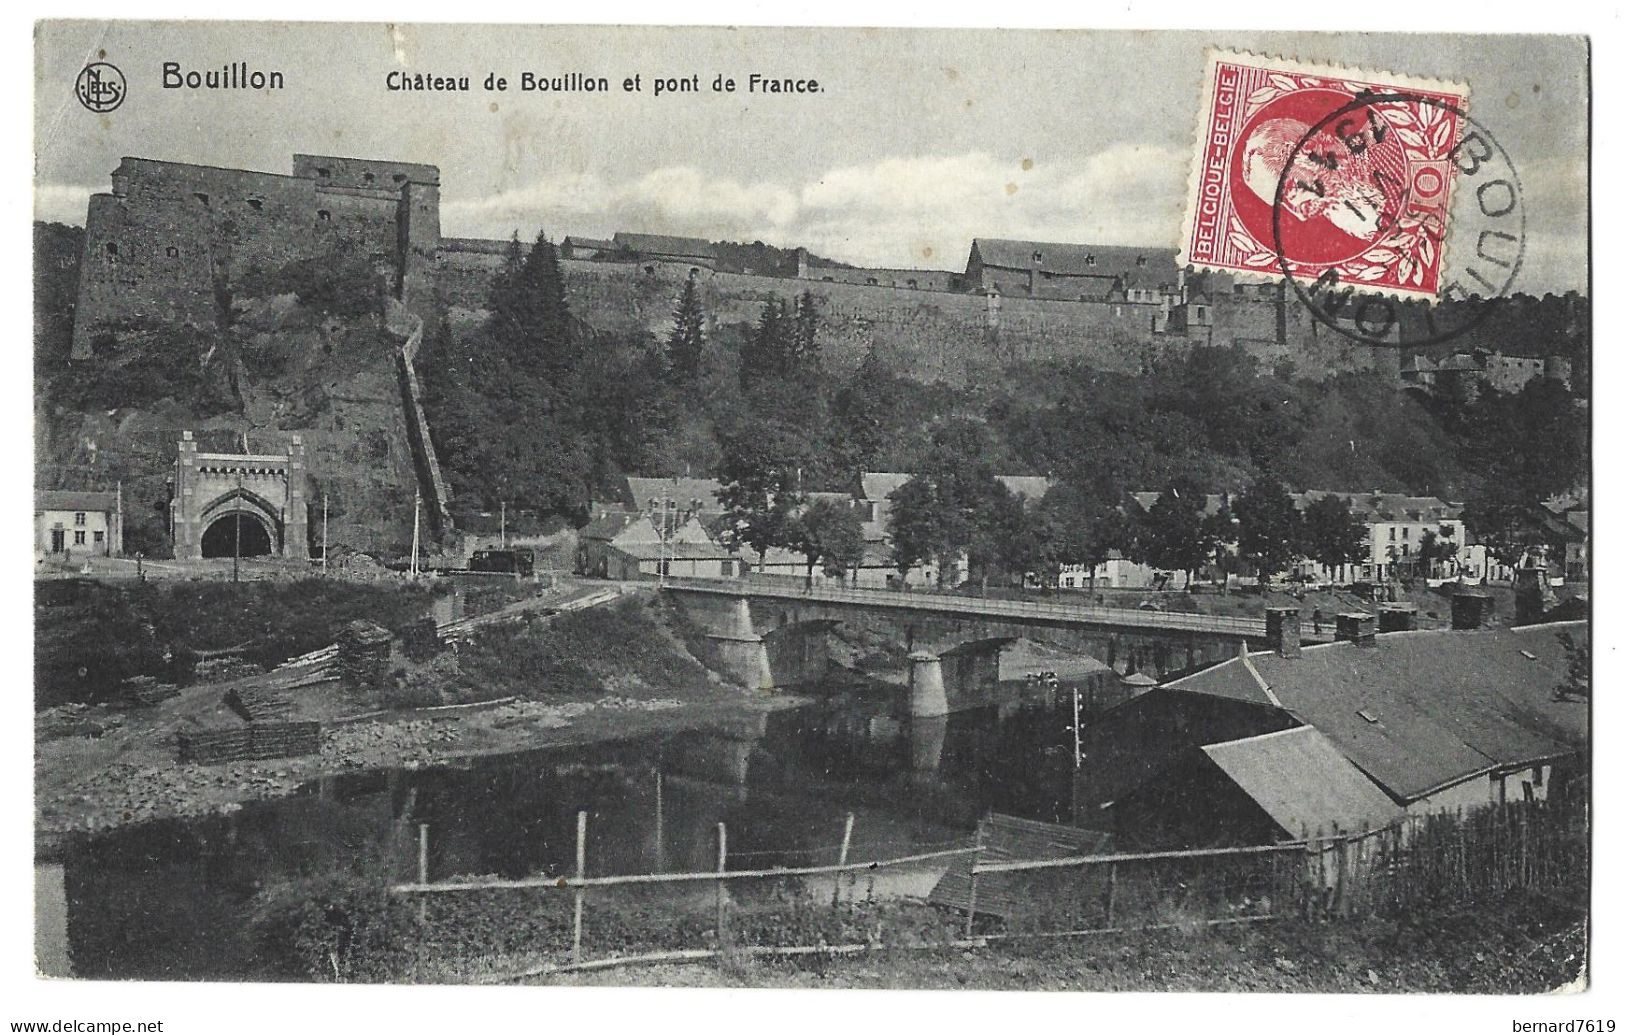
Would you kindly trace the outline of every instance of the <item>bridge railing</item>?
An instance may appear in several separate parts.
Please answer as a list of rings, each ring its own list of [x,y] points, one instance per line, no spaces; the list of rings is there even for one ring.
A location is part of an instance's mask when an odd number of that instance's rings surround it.
[[[672,588],[730,595],[768,597],[971,614],[1050,619],[1080,623],[1201,632],[1261,640],[1266,625],[1262,619],[1124,608],[1082,607],[1066,604],[967,597],[938,593],[805,585],[795,586],[752,580],[732,580],[667,577],[665,584]]]

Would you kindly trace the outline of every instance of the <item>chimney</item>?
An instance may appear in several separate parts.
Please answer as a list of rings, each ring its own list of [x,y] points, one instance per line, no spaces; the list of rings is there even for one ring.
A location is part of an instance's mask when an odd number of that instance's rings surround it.
[[[1365,612],[1347,612],[1336,615],[1336,639],[1351,641],[1358,646],[1370,647],[1375,645],[1376,624],[1377,620],[1375,616]]]
[[[1284,658],[1294,658],[1300,656],[1300,619],[1298,609],[1293,607],[1269,607],[1265,609],[1266,623],[1266,641],[1269,648]]]
[[[1379,610],[1378,621],[1378,632],[1390,632],[1411,631],[1416,628],[1417,607],[1412,604],[1384,604]]]
[[[1494,607],[1494,598],[1485,592],[1456,592],[1451,599],[1451,608],[1452,630],[1473,630],[1481,628],[1487,624]]]

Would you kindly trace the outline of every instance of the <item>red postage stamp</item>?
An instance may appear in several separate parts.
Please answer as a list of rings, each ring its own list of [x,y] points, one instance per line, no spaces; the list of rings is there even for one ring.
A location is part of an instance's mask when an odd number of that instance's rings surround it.
[[[1438,296],[1458,150],[1462,146],[1468,96],[1464,85],[1210,50],[1181,243],[1182,262],[1196,268],[1228,271],[1246,279],[1277,279],[1284,275],[1306,284],[1328,278],[1347,287],[1405,296]]]

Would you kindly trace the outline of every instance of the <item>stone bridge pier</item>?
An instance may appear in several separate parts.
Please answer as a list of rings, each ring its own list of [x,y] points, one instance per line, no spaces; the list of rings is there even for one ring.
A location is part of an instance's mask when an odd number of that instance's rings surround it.
[[[1095,658],[1120,673],[1143,673],[1159,681],[1233,656],[1247,635],[1226,629],[1180,628],[1177,615],[1164,629],[1153,618],[1130,611],[1119,621],[1092,615],[1076,617],[1062,610],[1036,611],[1033,615],[995,612],[986,602],[966,598],[961,611],[953,598],[923,597],[912,607],[903,594],[874,594],[875,604],[859,593],[838,599],[781,590],[756,591],[748,585],[695,587],[667,586],[667,592],[706,639],[707,662],[748,687],[766,689],[816,681],[829,670],[828,634],[836,625],[891,642],[909,655],[911,712],[919,716],[944,716],[998,680],[1000,650],[1017,639],[1028,638]],[[1261,629],[1251,637],[1262,642]]]

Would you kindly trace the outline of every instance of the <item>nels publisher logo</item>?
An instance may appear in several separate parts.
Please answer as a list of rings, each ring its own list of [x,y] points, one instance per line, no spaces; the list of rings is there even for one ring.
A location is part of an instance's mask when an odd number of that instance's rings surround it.
[[[87,66],[79,73],[75,86],[75,94],[82,105],[90,111],[100,113],[110,112],[119,107],[125,99],[127,87],[124,75],[116,66],[105,62],[97,62]]]

